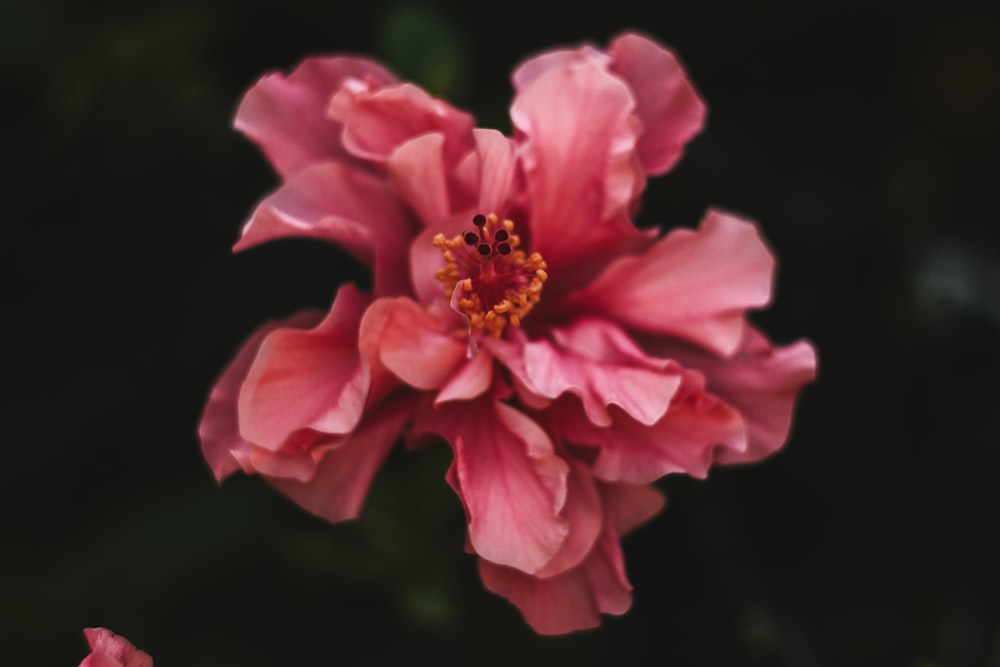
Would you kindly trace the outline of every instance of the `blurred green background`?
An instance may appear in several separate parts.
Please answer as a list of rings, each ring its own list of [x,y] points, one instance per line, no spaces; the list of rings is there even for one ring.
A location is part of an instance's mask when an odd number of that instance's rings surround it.
[[[4,92],[2,141],[4,354],[0,411],[3,457],[0,622],[4,665],[74,666],[86,654],[82,627],[109,626],[154,656],[157,666],[626,664],[923,667],[1000,666],[1000,436],[1000,237],[997,208],[1000,101],[1000,16],[995,5],[941,4],[932,9],[852,4],[613,2],[544,14],[538,2],[469,3],[289,0],[285,2],[10,2],[0,4],[0,63]],[[708,125],[674,173],[649,183],[640,223],[693,226],[710,204],[755,217],[781,260],[776,303],[753,318],[779,343],[809,336],[820,349],[820,380],[804,392],[791,442],[782,453],[760,466],[714,470],[705,483],[672,476],[659,483],[671,498],[667,512],[624,542],[635,607],[596,631],[559,639],[536,638],[509,603],[483,590],[464,545],[462,508],[442,478],[450,456],[447,446],[394,454],[375,485],[361,521],[333,527],[304,514],[256,478],[235,477],[218,489],[200,455],[194,431],[209,386],[240,343],[258,324],[306,306],[327,306],[338,284],[358,276],[358,266],[335,247],[286,240],[234,256],[228,251],[252,205],[278,182],[261,155],[229,127],[240,94],[264,71],[289,68],[308,54],[365,53],[476,115],[481,125],[509,129],[510,69],[531,52],[586,40],[601,44],[625,28],[638,28],[675,48],[710,107]]]

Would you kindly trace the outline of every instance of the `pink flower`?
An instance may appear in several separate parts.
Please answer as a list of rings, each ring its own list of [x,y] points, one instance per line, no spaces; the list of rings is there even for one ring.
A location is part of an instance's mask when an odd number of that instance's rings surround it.
[[[153,667],[153,660],[148,654],[135,648],[128,640],[104,628],[88,628],[83,631],[91,649],[91,653],[82,661],[79,667]]]
[[[626,32],[603,51],[589,46],[548,52],[523,62],[514,72],[513,138],[474,126],[473,118],[364,59],[349,57],[309,58],[289,74],[267,74],[245,95],[235,125],[263,149],[284,182],[254,210],[235,249],[289,236],[318,238],[344,247],[374,272],[373,294],[342,286],[328,313],[306,312],[263,326],[243,347],[213,389],[200,426],[204,454],[219,481],[236,470],[259,474],[306,509],[333,522],[357,517],[373,476],[400,435],[417,444],[433,433],[449,442],[455,457],[446,477],[467,511],[468,548],[478,555],[485,586],[512,601],[538,633],[557,634],[597,626],[602,614],[624,614],[632,600],[618,539],[660,511],[664,499],[649,483],[670,472],[705,477],[713,463],[755,462],[779,449],[787,439],[797,392],[815,376],[816,355],[807,341],[776,348],[746,321],[747,312],[770,303],[774,260],[753,223],[727,212],[710,209],[697,229],[676,229],[663,236],[635,228],[632,219],[648,177],[669,171],[703,123],[705,107],[672,53],[646,37]]]

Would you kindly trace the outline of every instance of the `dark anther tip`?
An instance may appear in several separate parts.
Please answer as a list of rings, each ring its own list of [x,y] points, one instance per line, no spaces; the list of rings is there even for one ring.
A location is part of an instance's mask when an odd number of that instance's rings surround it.
[[[498,243],[497,250],[501,255],[506,255],[510,253],[512,248],[510,244],[506,242]]]
[[[473,245],[477,243],[479,239],[478,235],[472,232],[468,232],[464,234],[464,240],[467,245]]]
[[[477,248],[480,255],[484,256],[488,256],[492,250],[491,246],[487,243],[481,243]]]
[[[509,238],[508,232],[504,229],[500,229],[496,231],[494,236],[495,240],[500,242],[505,241]]]
[[[486,216],[482,214],[478,214],[473,217],[473,222],[477,227],[481,227],[485,226],[486,222]]]

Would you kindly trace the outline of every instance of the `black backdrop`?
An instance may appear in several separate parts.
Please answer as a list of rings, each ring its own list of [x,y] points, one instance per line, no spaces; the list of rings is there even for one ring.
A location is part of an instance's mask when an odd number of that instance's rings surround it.
[[[646,3],[623,0],[550,14],[537,2],[444,4],[439,2],[103,2],[12,2],[0,7],[2,80],[3,324],[1,632],[5,665],[76,665],[86,652],[80,629],[109,626],[152,654],[158,665],[294,665],[626,663],[649,656],[671,665],[892,666],[1000,665],[998,596],[1000,240],[995,204],[1000,86],[1000,16],[983,5],[925,10],[823,3]],[[344,254],[318,243],[286,241],[233,256],[228,251],[247,212],[277,181],[256,149],[229,128],[241,92],[267,69],[287,69],[309,53],[363,52],[476,114],[481,124],[506,129],[512,65],[533,51],[588,39],[598,43],[631,26],[674,46],[709,105],[709,123],[676,171],[649,184],[640,219],[643,224],[694,225],[709,204],[757,218],[780,260],[776,303],[753,318],[780,343],[808,336],[820,351],[820,378],[804,392],[791,442],[781,454],[759,466],[714,470],[706,482],[670,477],[659,484],[670,496],[669,510],[625,542],[626,561],[636,590],[633,611],[595,631],[560,639],[535,638],[510,605],[482,589],[463,543],[462,510],[441,477],[450,457],[446,446],[393,454],[358,522],[333,527],[309,517],[256,479],[238,476],[218,489],[200,456],[194,432],[202,403],[218,371],[254,326],[307,305],[325,306],[342,280],[358,279],[358,267]]]

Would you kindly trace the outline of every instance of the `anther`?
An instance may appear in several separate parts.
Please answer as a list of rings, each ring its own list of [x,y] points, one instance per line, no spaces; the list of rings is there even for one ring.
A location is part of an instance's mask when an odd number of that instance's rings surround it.
[[[472,216],[474,227],[448,240],[442,233],[434,237],[433,244],[441,250],[445,266],[435,271],[435,277],[444,284],[446,297],[454,300],[458,310],[468,318],[471,329],[496,337],[501,336],[506,326],[520,326],[523,319],[539,300],[543,285],[547,278],[545,262],[539,253],[527,253],[523,250],[513,222],[491,213]]]

